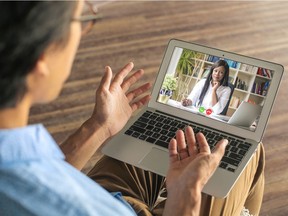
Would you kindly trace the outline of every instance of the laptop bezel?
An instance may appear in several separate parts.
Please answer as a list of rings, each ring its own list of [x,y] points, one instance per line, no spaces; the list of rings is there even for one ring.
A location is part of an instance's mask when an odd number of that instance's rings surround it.
[[[231,134],[260,142],[263,138],[264,132],[267,126],[268,120],[271,113],[276,96],[279,89],[284,70],[283,66],[279,64],[234,53],[193,43],[183,41],[175,39],[171,39],[169,42],[159,70],[159,72],[152,91],[151,98],[148,106],[154,108],[158,110],[175,116],[175,112],[181,118],[219,130]],[[257,128],[254,132],[213,119],[203,116],[199,115],[164,104],[157,101],[158,95],[168,68],[172,57],[173,52],[176,47],[189,49],[195,51],[215,56],[217,56],[233,60],[239,62],[256,66],[272,70],[274,71],[273,78],[271,81],[270,85],[258,124]]]

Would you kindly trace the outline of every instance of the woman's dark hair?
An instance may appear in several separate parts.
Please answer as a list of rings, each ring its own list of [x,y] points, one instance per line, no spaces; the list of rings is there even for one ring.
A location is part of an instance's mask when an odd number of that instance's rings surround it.
[[[47,1],[7,1],[3,2],[0,2],[0,93],[0,109],[12,107],[15,107],[19,101],[21,101],[27,90],[26,81],[27,74],[34,68],[37,61],[41,55],[49,45],[54,44],[60,47],[65,45],[67,40],[68,40],[71,20],[75,10],[77,2],[64,1],[59,2]]]
[[[220,81],[220,85],[224,86],[228,86],[229,72],[229,67],[228,63],[224,60],[220,59],[211,66],[209,73],[206,80],[203,88],[200,95],[198,105],[200,106],[202,103],[209,86],[212,79],[212,74],[214,69],[218,67],[223,66],[225,70],[224,76],[222,80]]]

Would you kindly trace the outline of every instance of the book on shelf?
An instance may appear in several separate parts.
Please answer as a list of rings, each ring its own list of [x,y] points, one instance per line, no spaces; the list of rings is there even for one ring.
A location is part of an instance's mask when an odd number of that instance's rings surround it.
[[[245,81],[241,80],[238,76],[236,80],[238,82],[235,82],[236,88],[246,91],[247,91],[248,87]]]
[[[249,72],[255,74],[257,73],[258,69],[258,67],[257,66],[249,65],[242,63],[239,69],[242,71]]]
[[[224,59],[226,61],[229,66],[229,67],[237,69],[240,67],[240,63],[229,59]],[[217,57],[219,56],[207,55],[205,59],[207,61],[215,63],[216,62],[221,59],[222,59],[224,58]]]
[[[270,83],[270,81],[265,81],[267,82],[254,82],[252,88],[251,92],[255,94],[262,95],[262,96],[266,96],[267,94]]]
[[[263,68],[261,68],[259,67],[257,71],[257,75],[269,78],[272,78],[272,75],[271,70]]]

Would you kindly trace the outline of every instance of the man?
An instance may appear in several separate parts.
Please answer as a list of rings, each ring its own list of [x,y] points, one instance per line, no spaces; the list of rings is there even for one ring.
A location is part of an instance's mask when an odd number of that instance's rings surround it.
[[[201,194],[201,190],[216,168],[224,153],[227,140],[220,141],[212,154],[202,133],[194,135],[192,128],[187,126],[185,133],[179,129],[176,134],[176,139],[172,139],[169,144],[170,166],[166,179],[155,174],[141,170],[107,157],[103,157],[92,170],[89,178],[79,171],[105,140],[114,135],[125,125],[133,112],[148,102],[150,96],[144,95],[150,88],[149,82],[133,90],[129,90],[132,85],[137,82],[143,74],[143,70],[138,70],[129,75],[133,68],[133,63],[129,63],[113,77],[111,68],[107,66],[97,91],[94,112],[86,122],[61,145],[62,152],[42,125],[27,125],[30,107],[38,103],[48,103],[57,97],[65,81],[69,75],[82,33],[87,33],[87,28],[80,26],[82,22],[93,21],[97,16],[82,17],[81,14],[84,2],[0,2],[0,69],[0,86],[1,90],[0,107],[0,215],[140,215],[162,214],[167,215],[228,215],[239,214],[244,204],[256,203],[255,212],[259,211],[263,192],[263,167],[261,161],[264,152],[258,151],[234,191],[226,200],[219,200]],[[167,199],[162,197],[158,199],[158,195],[165,194],[167,189]],[[231,202],[239,206],[229,206]],[[237,194],[240,190],[244,194]]]

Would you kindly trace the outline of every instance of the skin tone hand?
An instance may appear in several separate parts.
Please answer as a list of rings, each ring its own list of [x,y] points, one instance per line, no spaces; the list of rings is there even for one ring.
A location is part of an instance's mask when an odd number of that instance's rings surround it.
[[[148,91],[151,86],[149,82],[129,92],[129,88],[138,81],[140,77],[144,74],[144,70],[138,70],[131,75],[128,79],[127,76],[130,73],[134,66],[133,62],[129,62],[112,80],[112,70],[108,65],[106,68],[105,74],[102,79],[99,87],[96,93],[96,102],[93,114],[92,113],[91,119],[107,129],[108,133],[108,138],[114,135],[122,129],[127,122],[131,116],[133,112],[141,107],[149,101],[150,97],[149,95],[140,97],[140,99],[134,100],[137,97]]]
[[[216,92],[220,85],[220,82],[214,81],[212,81],[212,106],[213,106],[218,102],[218,98]]]
[[[105,73],[96,92],[96,101],[94,110],[92,116],[73,134],[60,146],[66,157],[67,162],[79,169],[82,169],[89,159],[106,140],[108,138],[114,135],[122,129],[129,119],[134,111],[138,109],[148,102],[150,98],[150,95],[143,96],[143,94],[149,90],[151,86],[149,82],[133,90],[129,90],[132,85],[138,82],[144,72],[143,70],[138,70],[130,76],[127,75],[132,71],[134,65],[133,63],[129,63],[113,77],[111,68],[108,65],[105,69]]]
[[[186,145],[184,133],[182,130],[178,130],[176,134],[176,139],[172,139],[169,144],[169,148],[170,166],[167,175],[166,183],[168,195],[163,215],[199,215],[201,200],[201,191],[218,166],[220,161],[224,154],[226,146],[228,142],[227,140],[223,140],[219,141],[212,153],[203,134],[201,133],[196,134],[196,139],[194,133],[191,127],[187,127],[185,130],[187,145]]]
[[[185,106],[191,106],[192,104],[192,100],[190,99],[186,99],[188,98],[182,100],[182,105]]]

